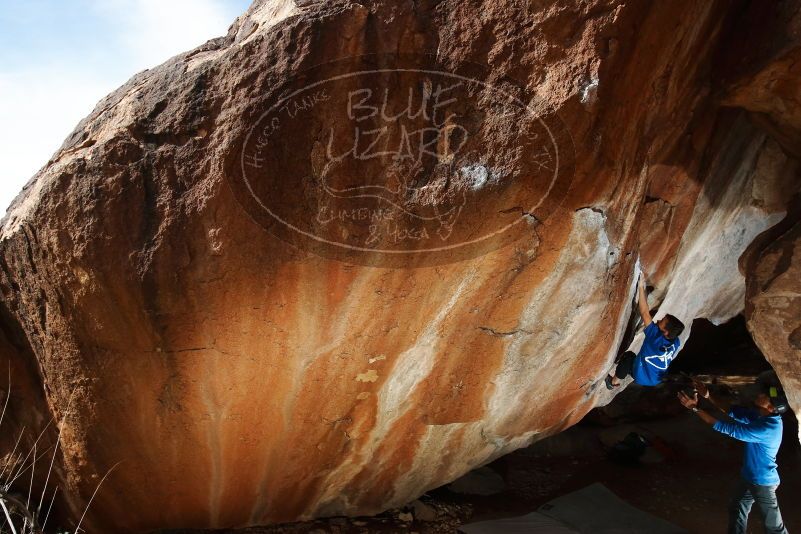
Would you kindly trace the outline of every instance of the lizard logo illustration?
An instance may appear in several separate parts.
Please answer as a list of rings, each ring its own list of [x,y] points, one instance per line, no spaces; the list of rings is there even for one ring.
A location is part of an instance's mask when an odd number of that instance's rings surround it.
[[[332,127],[325,152],[325,163],[317,178],[320,189],[325,193],[319,197],[317,220],[325,225],[337,199],[371,199],[383,202],[390,210],[409,217],[422,223],[429,222],[436,224],[436,232],[443,241],[450,236],[454,225],[466,203],[467,188],[459,165],[455,164],[458,151],[466,141],[467,133],[460,125],[450,125],[443,128],[427,128],[417,132],[408,132],[403,128],[397,151],[374,154],[367,151],[360,152],[358,138],[365,135],[357,129],[353,145],[343,154],[334,156],[332,149],[335,134]],[[365,164],[369,167],[371,160],[380,156],[391,157],[390,163],[377,165],[375,174],[367,172],[355,173],[360,178],[371,174],[382,178],[371,184],[364,185],[352,180],[353,169]],[[455,130],[461,135],[461,143],[456,146],[447,146],[445,154],[439,150],[437,139],[449,139]],[[434,142],[424,142],[424,135],[433,133]],[[420,140],[411,140],[416,135]],[[413,153],[413,147],[417,149],[417,153]]]
[[[674,356],[675,351],[675,347],[671,345],[667,345],[662,347],[661,346],[662,354],[656,355],[646,356],[644,361],[660,370],[667,370]]]
[[[484,65],[460,63],[455,72],[444,69],[435,55],[367,54],[318,64],[297,73],[259,97],[245,117],[254,121],[230,158],[229,183],[240,206],[266,231],[292,245],[324,257],[371,266],[435,265],[469,259],[532,237],[531,227],[540,224],[559,208],[570,187],[576,163],[572,137],[557,113],[509,78],[495,83]]]

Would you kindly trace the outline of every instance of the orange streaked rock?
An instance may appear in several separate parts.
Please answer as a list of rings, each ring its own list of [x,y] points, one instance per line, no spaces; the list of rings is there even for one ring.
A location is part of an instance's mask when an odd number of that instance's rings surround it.
[[[339,514],[370,514],[408,501],[512,450],[560,431],[612,398],[602,384],[630,324],[637,258],[655,288],[652,305],[690,322],[699,316],[720,322],[744,310],[748,276],[751,328],[765,329],[775,314],[773,295],[755,303],[775,250],[767,249],[742,274],[737,261],[756,237],[780,221],[798,184],[790,137],[781,137],[747,111],[773,111],[789,89],[766,101],[766,78],[786,63],[772,61],[793,39],[749,60],[766,68],[749,87],[746,73],[732,80],[713,71],[740,23],[722,2],[585,2],[314,2],[259,0],[222,36],[137,76],[99,103],[10,207],[0,234],[1,347],[26,402],[9,413],[14,425],[41,428],[51,416],[64,422],[58,472],[67,510],[79,517],[101,477],[117,464],[92,503],[85,525],[94,532],[137,532],[170,527],[242,526]],[[784,380],[796,372],[782,327],[756,338]],[[366,87],[387,101],[397,120],[366,99],[354,105],[353,96]],[[434,97],[454,80],[453,101]],[[336,80],[315,91],[320,72]],[[715,99],[730,88],[726,109]],[[778,260],[785,280],[795,272]],[[785,19],[765,17],[764,24],[785,24]]]

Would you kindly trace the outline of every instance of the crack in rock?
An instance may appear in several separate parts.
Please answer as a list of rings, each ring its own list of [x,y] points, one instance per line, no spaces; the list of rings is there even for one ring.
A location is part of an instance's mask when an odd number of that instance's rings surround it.
[[[524,329],[516,329],[509,331],[499,331],[494,329],[490,327],[482,326],[477,327],[482,331],[491,335],[495,337],[506,337],[511,336],[522,333],[529,335],[533,333],[529,331]]]

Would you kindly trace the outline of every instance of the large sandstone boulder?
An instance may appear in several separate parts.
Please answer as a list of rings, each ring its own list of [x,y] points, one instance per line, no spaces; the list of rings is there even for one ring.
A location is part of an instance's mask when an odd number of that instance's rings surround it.
[[[801,264],[797,258],[801,257],[801,199],[797,195],[789,215],[778,225],[772,228],[753,243],[743,258],[743,262],[747,269],[747,301],[745,311],[749,329],[758,345],[766,355],[781,378],[783,385],[787,390],[790,403],[797,412],[801,404]]]
[[[107,473],[83,523],[95,531],[123,532],[169,527],[239,526],[337,514],[369,514],[403,503],[484,463],[572,425],[593,407],[611,400],[602,382],[632,323],[634,274],[638,258],[654,289],[652,305],[684,319],[725,320],[745,310],[746,279],[737,264],[749,244],[784,218],[790,194],[798,190],[795,135],[780,104],[793,96],[786,83],[774,94],[770,72],[793,77],[793,62],[780,60],[795,47],[793,19],[767,3],[607,1],[257,1],[223,36],[137,76],[99,103],[13,203],[0,232],[1,354],[11,364],[14,396],[9,415],[12,427],[40,431],[53,418],[62,428],[56,474],[65,507],[78,517]],[[749,325],[799,407],[797,289],[797,231],[789,230],[749,263]],[[739,57],[745,38],[767,44]],[[762,33],[741,31],[754,16]],[[10,451],[16,433],[7,432],[2,442]],[[44,440],[56,441],[52,425]]]

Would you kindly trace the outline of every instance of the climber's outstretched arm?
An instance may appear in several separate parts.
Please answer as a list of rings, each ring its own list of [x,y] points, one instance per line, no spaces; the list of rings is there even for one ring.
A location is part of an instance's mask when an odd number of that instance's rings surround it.
[[[638,283],[638,303],[639,311],[643,321],[643,327],[646,327],[650,325],[652,321],[652,317],[648,306],[646,293],[645,292],[645,282],[644,277],[641,273]]]

